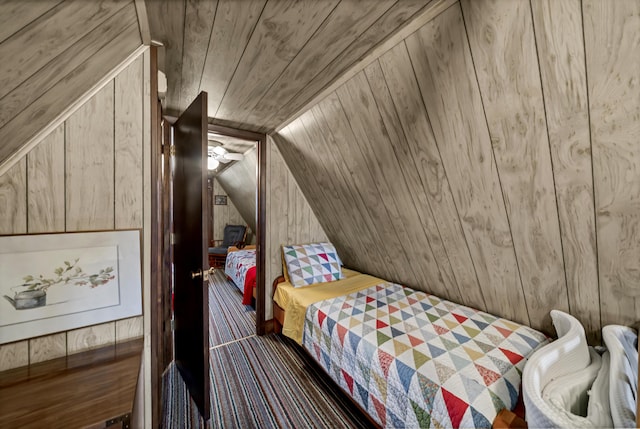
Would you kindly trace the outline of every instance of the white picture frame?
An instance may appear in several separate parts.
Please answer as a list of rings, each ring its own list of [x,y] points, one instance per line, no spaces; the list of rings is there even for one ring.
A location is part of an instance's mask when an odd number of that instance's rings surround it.
[[[142,315],[141,260],[140,246],[141,230],[0,236],[0,344],[2,344],[135,316]]]

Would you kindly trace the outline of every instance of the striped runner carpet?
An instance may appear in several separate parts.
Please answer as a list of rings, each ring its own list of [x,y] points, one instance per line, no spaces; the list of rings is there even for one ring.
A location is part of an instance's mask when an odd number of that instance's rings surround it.
[[[242,294],[232,281],[227,279],[223,270],[216,270],[214,274],[213,283],[209,287],[209,334],[210,348],[253,335],[256,331],[256,314],[254,309],[250,306],[242,305]]]
[[[252,337],[212,350],[210,354],[211,368],[211,418],[210,423],[213,428],[367,428],[365,418],[321,371],[309,363],[308,358],[298,346],[280,335],[272,334],[261,337]]]
[[[368,427],[366,418],[328,378],[302,349],[289,339],[275,334],[259,337],[255,335],[255,313],[250,307],[241,305],[241,292],[217,270],[209,289],[210,325],[210,335],[211,417],[206,427],[215,428],[363,428]],[[205,427],[177,369],[173,363],[165,373],[163,379],[163,427],[168,429],[195,428]]]
[[[190,429],[201,428],[204,426],[196,405],[188,393],[187,387],[184,382],[174,361],[172,362],[165,371],[163,375],[162,386],[162,427],[168,429]]]

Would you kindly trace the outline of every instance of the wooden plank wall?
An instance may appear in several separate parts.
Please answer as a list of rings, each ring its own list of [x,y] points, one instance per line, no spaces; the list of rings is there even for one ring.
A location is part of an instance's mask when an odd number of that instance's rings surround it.
[[[230,197],[223,188],[218,180],[214,177],[213,182],[213,196],[218,195],[227,196],[227,205],[215,205],[213,200],[212,202],[213,218],[213,240],[223,240],[224,232],[224,228],[227,224],[238,225],[247,223],[238,210]]]
[[[148,62],[148,49],[74,113],[6,173],[0,177],[0,235],[130,229],[143,229],[143,204],[146,197],[143,188],[143,144],[149,140],[143,136],[144,124],[149,122],[148,113],[144,111],[144,75],[143,64]],[[144,319],[140,316],[26,340],[0,345],[0,371],[67,355],[99,346],[142,336]]]
[[[272,283],[275,278],[282,275],[281,246],[289,244],[299,244],[323,241],[327,241],[327,236],[287,166],[272,138],[268,135],[267,139],[266,204],[266,241],[263,246],[265,250],[265,316],[267,320],[273,318],[272,294],[273,296]]]
[[[133,0],[105,0],[99,1],[65,0],[45,2],[30,2],[8,1],[0,4],[0,72],[0,165],[51,122],[76,100],[96,85],[105,74],[123,61],[142,44]]]
[[[257,149],[251,149],[244,154],[244,158],[240,161],[235,162],[216,176],[216,179],[237,209],[245,223],[249,226],[252,232],[252,237],[255,238],[256,225],[256,212],[257,172]]]
[[[591,343],[599,343],[601,326],[611,323],[630,324],[640,318],[640,146],[640,13],[638,0],[603,1],[599,0],[464,0],[457,2],[387,52],[272,137],[326,233],[336,245],[346,265],[554,333],[548,313],[553,308],[571,312],[583,322]]]

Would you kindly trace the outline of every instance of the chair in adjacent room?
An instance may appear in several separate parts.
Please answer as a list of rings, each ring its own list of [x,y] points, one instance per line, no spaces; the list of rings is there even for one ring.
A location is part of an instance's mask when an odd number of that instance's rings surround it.
[[[214,247],[210,247],[208,250],[209,258],[209,266],[216,268],[224,268],[226,260],[228,249],[231,246],[241,247],[244,243],[246,239],[247,229],[247,225],[226,225],[224,231],[223,240],[213,240]],[[215,246],[216,243],[221,243],[217,246]]]

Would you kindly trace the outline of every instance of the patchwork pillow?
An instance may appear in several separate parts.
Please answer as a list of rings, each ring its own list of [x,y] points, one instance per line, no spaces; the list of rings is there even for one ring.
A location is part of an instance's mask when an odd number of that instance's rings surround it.
[[[290,282],[290,277],[289,279],[288,271],[285,258],[284,255],[284,247],[286,246],[281,246],[281,258],[283,274],[285,281],[286,282]]]
[[[344,277],[341,267],[341,262],[334,246],[330,243],[314,243],[310,244],[283,246],[283,253],[290,282],[295,287],[304,286],[315,283],[328,282],[343,279]]]

